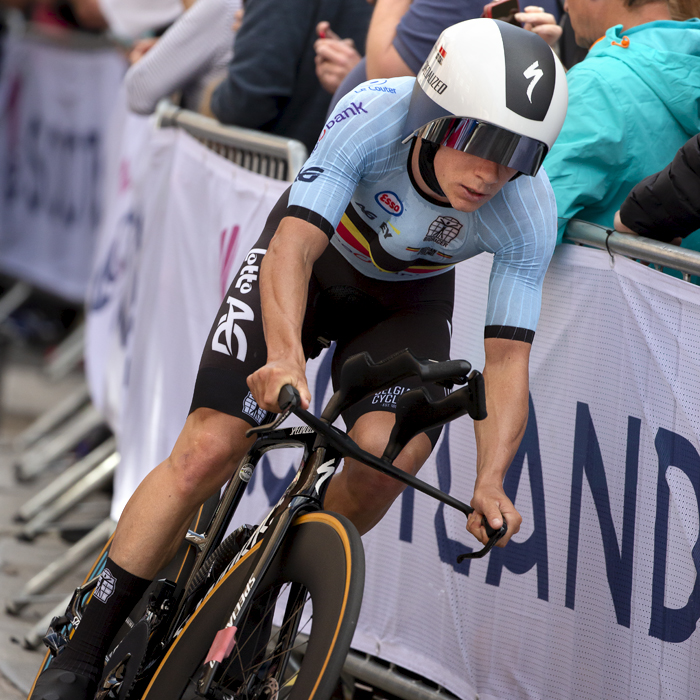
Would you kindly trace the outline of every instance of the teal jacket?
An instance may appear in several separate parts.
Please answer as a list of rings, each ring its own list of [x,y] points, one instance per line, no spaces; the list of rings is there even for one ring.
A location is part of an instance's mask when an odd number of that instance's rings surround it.
[[[692,136],[700,131],[700,20],[693,19],[684,22],[658,21],[641,25],[623,32],[621,25],[609,29],[604,37],[593,46],[585,60],[571,69],[567,75],[569,94],[568,112],[560,135],[544,162],[557,201],[560,243],[567,220],[576,218],[612,227],[614,215],[634,185],[644,178],[668,166],[679,148]]]

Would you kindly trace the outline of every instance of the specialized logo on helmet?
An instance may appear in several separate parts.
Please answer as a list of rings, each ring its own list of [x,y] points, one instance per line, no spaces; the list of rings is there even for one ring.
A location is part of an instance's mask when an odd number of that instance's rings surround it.
[[[254,313],[250,306],[241,301],[229,296],[226,302],[229,306],[228,313],[222,316],[220,320],[212,341],[212,350],[231,356],[234,354],[232,346],[232,337],[235,336],[237,342],[236,357],[239,361],[245,361],[247,350],[247,339],[242,329],[235,321],[254,321]]]
[[[446,51],[441,45],[438,51],[435,56],[436,61],[441,65],[446,55]]]
[[[535,86],[543,76],[543,72],[539,67],[539,62],[535,61],[523,72],[523,76],[527,79],[531,81],[527,89],[527,95],[528,99],[532,104],[532,93]]]
[[[395,216],[400,216],[403,212],[403,204],[397,195],[389,190],[375,195],[375,199],[382,209]]]
[[[545,42],[541,41],[531,33],[501,21],[495,21],[494,24],[500,33],[502,38],[505,66],[506,107],[520,116],[531,120],[543,122],[546,118],[554,95],[557,77],[556,60],[553,52]],[[537,87],[537,95],[534,102],[532,98],[535,87]]]
[[[457,219],[447,216],[439,216],[431,223],[427,234],[423,241],[428,242],[432,242],[441,246],[446,246],[456,238],[463,226]]]
[[[440,80],[438,76],[433,71],[426,62],[423,67],[422,74],[425,79],[427,85],[437,92],[438,94],[442,95],[448,87],[447,84]]]

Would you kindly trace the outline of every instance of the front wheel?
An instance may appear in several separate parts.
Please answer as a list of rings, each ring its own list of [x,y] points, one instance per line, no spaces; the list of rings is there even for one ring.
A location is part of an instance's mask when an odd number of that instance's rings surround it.
[[[333,691],[350,645],[360,610],[364,583],[364,554],[360,537],[353,525],[342,516],[322,511],[303,515],[296,519],[261,583],[250,606],[248,617],[240,622],[233,651],[223,663],[206,697],[242,700],[327,700]],[[224,628],[249,579],[260,543],[226,572],[209,593],[172,644],[143,695],[143,700],[184,700],[197,697],[197,684],[202,674],[204,661],[217,632]]]

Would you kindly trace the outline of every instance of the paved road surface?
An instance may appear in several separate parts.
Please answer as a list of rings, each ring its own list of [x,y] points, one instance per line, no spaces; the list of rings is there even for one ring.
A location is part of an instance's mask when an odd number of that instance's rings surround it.
[[[21,590],[26,581],[67,549],[69,545],[54,532],[42,535],[31,543],[18,541],[15,535],[20,526],[13,518],[18,508],[32,495],[48,483],[57,471],[44,475],[31,484],[20,484],[14,479],[12,439],[30,424],[32,420],[75,388],[81,380],[80,375],[74,375],[58,383],[52,383],[45,379],[41,370],[41,358],[26,350],[13,352],[3,372],[0,418],[0,598],[3,606],[0,612],[0,699],[5,700],[25,699],[43,655],[43,650],[31,651],[24,648],[21,642],[41,617],[54,607],[58,596],[68,594],[79,584],[86,571],[87,563],[58,583],[50,592],[55,600],[25,608],[18,617],[5,614],[5,603]],[[106,494],[99,494],[67,515],[66,519],[83,521],[100,517],[107,506]]]

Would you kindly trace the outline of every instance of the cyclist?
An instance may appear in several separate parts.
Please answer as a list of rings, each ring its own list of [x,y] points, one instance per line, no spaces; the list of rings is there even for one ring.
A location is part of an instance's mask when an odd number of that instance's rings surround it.
[[[446,28],[418,77],[364,82],[340,101],[304,168],[271,213],[260,239],[247,255],[224,300],[206,344],[195,387],[191,412],[170,457],[147,476],[124,509],[101,580],[70,643],[39,678],[32,700],[91,698],[111,639],[159,569],[173,556],[194,513],[229,477],[250,444],[244,431],[268,420],[283,384],[295,384],[306,408],[311,400],[305,377],[305,359],[321,351],[318,338],[335,339],[334,377],[345,359],[364,349],[376,362],[408,346],[418,357],[449,360],[455,263],[485,251],[494,253],[486,319],[484,376],[489,417],[476,425],[477,475],[468,530],[485,543],[484,515],[494,529],[507,520],[508,538],[518,531],[522,519],[503,491],[502,481],[526,427],[528,404],[528,358],[540,309],[542,281],[557,239],[555,199],[540,163],[556,138],[566,113],[567,92],[564,70],[550,49],[537,35],[501,22],[478,18]],[[350,517],[362,534],[377,524],[403,486],[363,465],[348,461],[329,487],[325,507]],[[367,450],[381,455],[394,421],[395,397],[417,383],[417,379],[363,400],[342,416],[353,438]],[[415,436],[395,461],[398,467],[415,474],[431,453],[440,431]],[[426,386],[432,396],[444,395],[444,388]]]

